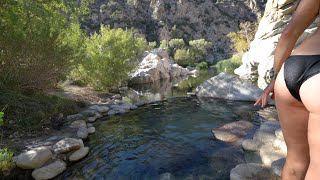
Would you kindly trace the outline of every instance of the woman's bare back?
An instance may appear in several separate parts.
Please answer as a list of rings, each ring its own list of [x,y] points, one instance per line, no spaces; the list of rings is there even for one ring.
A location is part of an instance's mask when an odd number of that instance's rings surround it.
[[[320,23],[317,28],[318,28],[315,32],[304,40],[291,54],[292,55],[320,55]]]

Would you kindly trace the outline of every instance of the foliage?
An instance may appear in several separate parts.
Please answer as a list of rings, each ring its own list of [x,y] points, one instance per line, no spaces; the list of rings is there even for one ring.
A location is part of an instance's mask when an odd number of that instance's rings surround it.
[[[196,67],[200,69],[207,69],[208,67],[208,63],[206,62],[199,62],[201,63],[196,63]]]
[[[231,32],[226,36],[230,38],[232,43],[233,43],[233,46],[238,54],[241,55],[248,50],[249,46],[248,42],[246,40],[241,34],[233,32]]]
[[[218,62],[214,65],[214,68],[216,68],[218,72],[227,72],[233,74],[235,69],[239,67],[242,63],[241,60],[241,56],[237,55],[233,55],[230,59],[223,60]]]
[[[154,40],[153,42],[149,42],[148,45],[149,49],[154,49],[156,46],[156,42]]]
[[[26,129],[26,130],[34,128],[39,128],[43,125],[49,124],[48,119],[52,116],[59,113],[67,114],[71,114],[76,112],[77,108],[77,104],[73,101],[61,98],[57,96],[48,96],[41,93],[28,95],[28,96],[15,91],[0,90],[0,108],[6,107],[6,119],[9,119],[15,122],[16,128],[21,129]]]
[[[30,90],[45,89],[49,87],[69,71],[70,63],[68,60],[72,57],[73,53],[72,43],[68,43],[62,36],[65,31],[69,31],[72,24],[77,24],[80,16],[88,11],[87,6],[90,0],[80,1],[66,1],[62,0],[50,1],[26,0],[13,1],[11,0],[3,0],[0,4],[0,71],[1,75],[0,80],[0,86],[17,90]]]
[[[258,23],[256,22],[241,22],[239,26],[240,28],[241,29],[237,32],[231,32],[226,36],[230,38],[230,39],[233,44],[233,46],[238,54],[241,55],[245,52],[248,51],[251,41],[253,41],[256,30],[257,32]]]
[[[169,47],[175,50],[177,49],[181,49],[185,47],[185,43],[183,39],[171,39],[169,42]]]
[[[0,128],[3,124],[3,119],[4,113],[2,112],[0,112]]]
[[[189,44],[191,48],[194,53],[194,60],[197,62],[204,60],[204,59],[208,53],[209,48],[213,47],[212,46],[212,43],[207,41],[204,39],[197,39],[199,40],[195,40],[189,41]]]
[[[187,66],[193,64],[193,59],[194,55],[193,55],[192,51],[191,51],[188,49],[178,49],[175,51],[174,58],[175,61],[178,65],[183,66]]]
[[[13,151],[6,148],[2,149],[0,149],[0,171],[4,173],[7,173],[11,171],[15,166],[14,162],[13,161],[14,152]]]
[[[166,40],[162,40],[160,43],[160,47],[159,45],[160,48],[165,48],[166,49],[168,47],[167,42]]]
[[[87,84],[97,89],[102,90],[117,84],[121,83],[123,81],[128,79],[128,74],[135,68],[139,58],[147,47],[147,41],[143,38],[138,38],[133,35],[132,31],[128,30],[118,29],[112,29],[107,26],[102,26],[99,34],[96,33],[89,37],[85,39],[84,44],[84,58],[79,64],[77,68],[74,72],[74,78],[79,78]]]

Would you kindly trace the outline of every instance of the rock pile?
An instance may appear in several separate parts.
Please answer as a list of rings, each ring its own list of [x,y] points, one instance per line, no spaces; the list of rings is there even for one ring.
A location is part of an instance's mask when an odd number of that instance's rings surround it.
[[[274,174],[281,176],[281,172],[283,167],[287,151],[280,126],[278,121],[267,121],[262,123],[260,127],[256,132],[253,139],[247,139],[242,142],[242,148],[247,151],[255,151],[259,153],[262,163],[263,164],[251,163],[245,164],[241,164],[232,169],[230,175],[230,179],[233,180],[259,179],[270,179],[274,178]]]

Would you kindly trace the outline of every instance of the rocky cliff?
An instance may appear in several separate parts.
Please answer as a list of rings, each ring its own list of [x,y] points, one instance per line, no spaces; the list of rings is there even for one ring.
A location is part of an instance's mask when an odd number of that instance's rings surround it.
[[[269,72],[273,65],[274,51],[282,32],[291,19],[294,12],[300,0],[268,0],[266,6],[264,15],[259,24],[258,30],[255,36],[254,40],[250,45],[250,49],[248,53],[244,54],[242,59],[243,63],[239,68],[234,72],[244,78],[247,78],[253,75],[258,75],[258,86],[261,88],[267,87],[266,78],[268,76]],[[302,40],[315,31],[320,19],[318,18],[310,27],[306,29],[299,39],[296,45],[300,44]]]
[[[203,38],[209,40],[213,43],[212,52],[212,59],[222,59],[227,56],[229,56],[232,51],[230,47],[230,41],[225,35],[231,32],[238,31],[240,22],[245,21],[256,21],[258,15],[262,14],[264,8],[265,0],[197,0],[193,1],[189,0],[96,0],[91,7],[91,12],[81,26],[91,32],[98,31],[101,24],[105,24],[115,28],[133,28],[137,30],[139,34],[145,35],[149,42],[154,41],[158,41],[169,38],[182,38],[186,41]]]

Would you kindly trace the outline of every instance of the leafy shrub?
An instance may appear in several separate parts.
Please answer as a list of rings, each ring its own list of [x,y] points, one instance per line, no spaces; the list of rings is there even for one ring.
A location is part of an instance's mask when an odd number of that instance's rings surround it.
[[[193,55],[192,51],[191,51],[188,49],[177,49],[174,55],[174,59],[177,64],[181,66],[187,66],[193,64],[194,55]]]
[[[204,39],[197,39],[199,40],[195,40],[189,41],[189,45],[190,45],[192,50],[194,53],[194,55],[195,61],[199,62],[200,61],[204,60],[204,59],[208,53],[209,48],[213,47],[212,46],[212,43],[207,41]]]
[[[160,43],[160,47],[159,45],[160,48],[165,48],[165,50],[168,46],[166,40],[162,40]]]
[[[14,161],[13,163],[13,158],[14,152],[6,148],[2,149],[0,149],[0,171],[4,174],[10,173],[13,169],[15,166]]]
[[[176,49],[181,49],[185,47],[185,43],[183,39],[171,39],[169,42],[169,47],[175,50]]]
[[[199,62],[201,63],[197,63],[196,66],[197,67],[200,69],[207,69],[208,67],[208,63],[206,62]]]
[[[131,31],[127,30],[119,29],[112,29],[109,27],[102,26],[99,34],[96,33],[89,37],[85,39],[84,44],[84,58],[78,66],[73,75],[78,75],[74,78],[79,78],[87,84],[97,89],[102,90],[112,86],[120,83],[128,78],[128,74],[136,67],[139,58],[147,47],[146,39],[142,38],[136,38]]]
[[[238,54],[241,55],[248,50],[249,46],[248,42],[246,40],[241,34],[233,32],[231,32],[226,36],[230,38],[230,39],[233,44],[233,46]]]
[[[230,59],[223,60],[218,62],[214,65],[214,68],[216,68],[218,72],[227,72],[233,74],[235,69],[239,67],[240,67],[241,63],[242,64],[241,60],[241,56],[237,55],[232,56]]]
[[[73,56],[73,49],[69,43],[61,36],[63,32],[68,31],[72,22],[76,24],[79,16],[87,11],[86,5],[89,1],[81,1],[80,5],[77,1],[68,2],[63,0],[47,1],[19,0],[20,1],[3,0],[0,4],[0,74],[0,86],[17,90],[31,90],[46,89],[55,83],[69,71],[70,63],[69,59]]]

